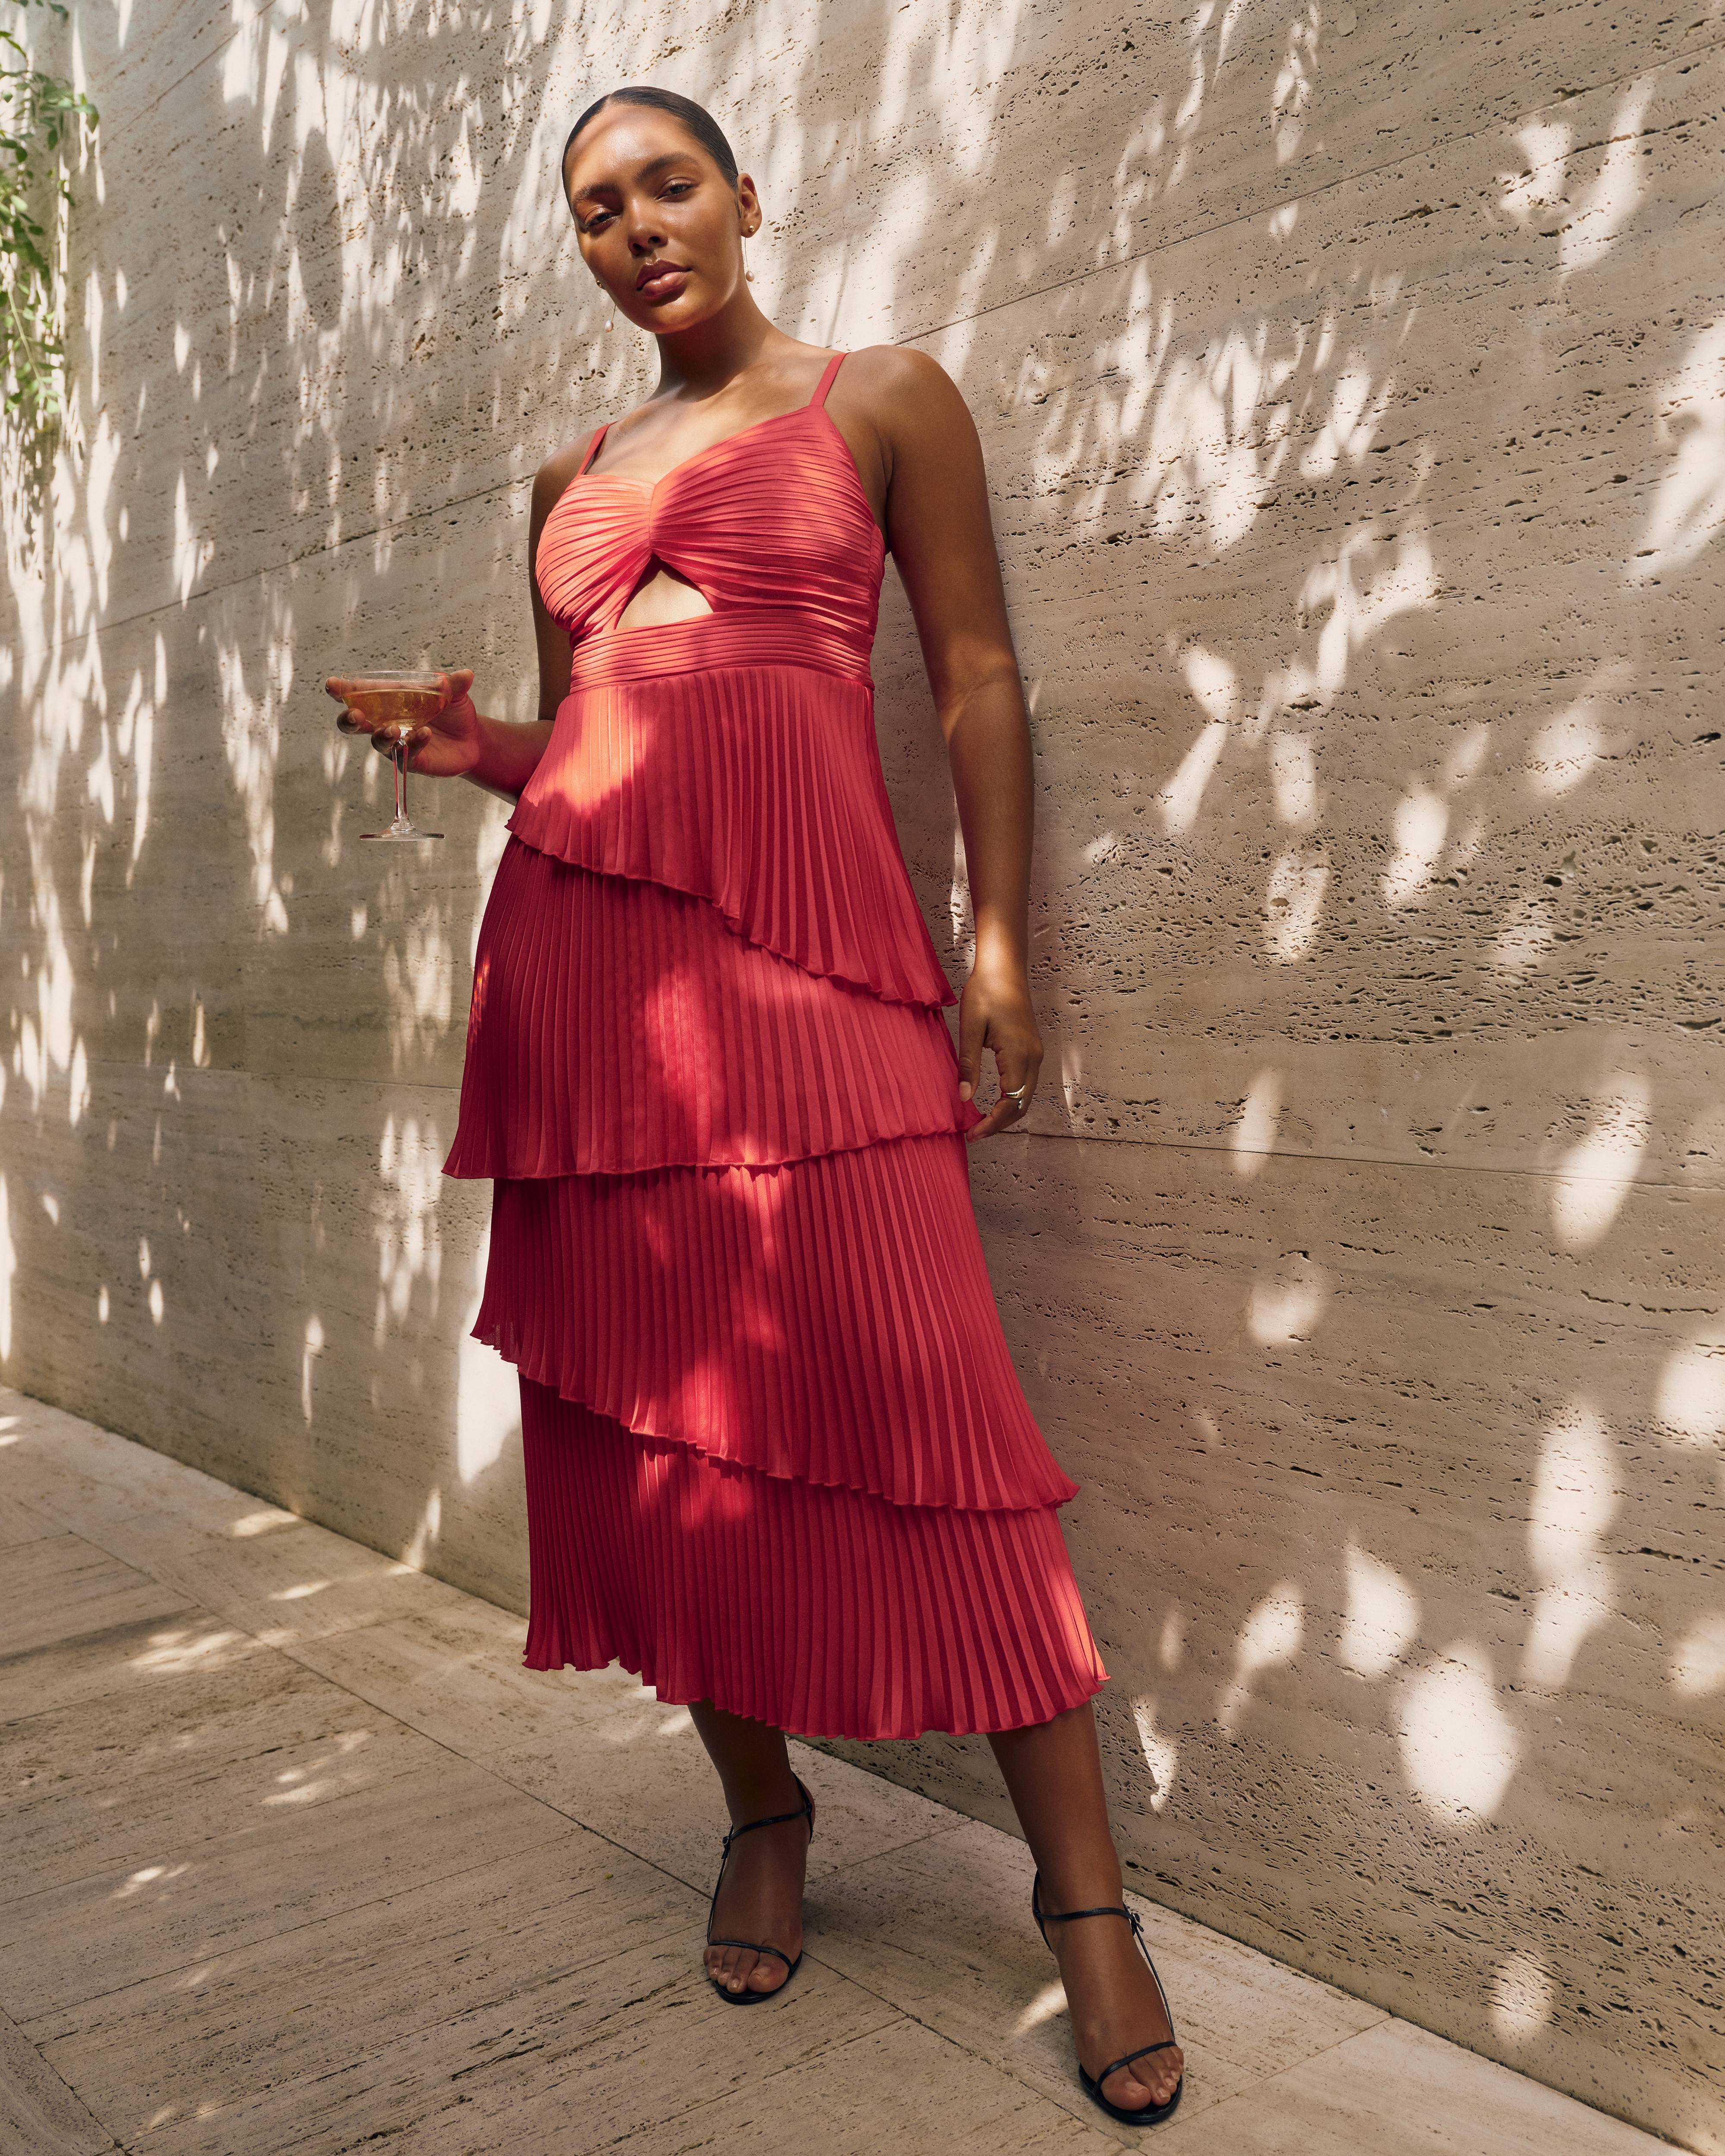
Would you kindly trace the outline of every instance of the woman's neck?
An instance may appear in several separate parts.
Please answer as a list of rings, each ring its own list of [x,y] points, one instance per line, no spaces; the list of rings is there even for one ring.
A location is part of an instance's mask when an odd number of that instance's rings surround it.
[[[687,395],[684,401],[698,402],[720,393],[737,377],[771,355],[775,346],[793,349],[795,341],[784,335],[762,312],[745,285],[726,306],[708,319],[688,329],[659,338],[660,372],[655,398]]]

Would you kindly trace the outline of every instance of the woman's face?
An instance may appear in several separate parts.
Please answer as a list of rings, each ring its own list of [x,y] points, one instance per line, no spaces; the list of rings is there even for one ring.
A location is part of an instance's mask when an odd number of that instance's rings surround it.
[[[759,228],[760,214],[752,181],[744,176],[734,192],[712,159],[673,116],[651,108],[620,104],[608,106],[584,130],[569,151],[564,174],[584,259],[625,315],[639,326],[659,335],[696,326],[735,297],[742,282],[742,237]]]

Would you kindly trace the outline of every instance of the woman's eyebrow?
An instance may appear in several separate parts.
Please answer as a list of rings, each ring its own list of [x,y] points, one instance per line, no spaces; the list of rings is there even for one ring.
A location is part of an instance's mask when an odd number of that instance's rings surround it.
[[[637,168],[635,177],[647,180],[671,167],[692,161],[688,152],[665,153]],[[608,179],[590,183],[576,191],[578,196],[591,195],[615,188],[619,182]]]

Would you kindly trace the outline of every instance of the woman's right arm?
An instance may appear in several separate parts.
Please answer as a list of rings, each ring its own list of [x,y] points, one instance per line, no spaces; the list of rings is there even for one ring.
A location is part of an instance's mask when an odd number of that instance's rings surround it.
[[[548,744],[557,709],[567,694],[572,662],[572,642],[544,605],[534,570],[539,541],[547,518],[576,472],[586,445],[584,440],[565,446],[543,464],[536,476],[531,500],[527,567],[538,662],[538,719],[521,724],[485,716],[476,710],[469,694],[474,675],[465,669],[446,675],[450,697],[435,720],[406,734],[411,771],[429,776],[459,776],[507,799],[516,800],[531,778]],[[387,753],[393,745],[393,731],[367,727],[345,710],[337,723],[345,732],[372,732],[373,747]],[[330,694],[341,699],[344,677],[335,676],[325,684]]]

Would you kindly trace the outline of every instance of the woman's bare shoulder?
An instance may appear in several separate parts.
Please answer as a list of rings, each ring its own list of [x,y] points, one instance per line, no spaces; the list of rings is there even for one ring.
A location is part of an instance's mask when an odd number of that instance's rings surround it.
[[[968,411],[960,392],[937,361],[913,347],[877,344],[850,352],[839,377],[853,405],[862,409],[885,435],[899,437],[946,424]]]

